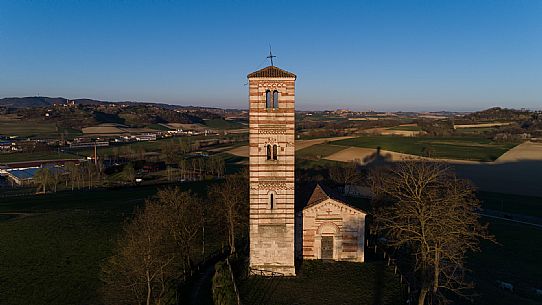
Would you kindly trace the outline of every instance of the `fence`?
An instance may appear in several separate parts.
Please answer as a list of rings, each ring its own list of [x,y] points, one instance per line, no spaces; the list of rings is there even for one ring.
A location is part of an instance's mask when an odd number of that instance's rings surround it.
[[[251,267],[245,267],[248,271],[243,279],[245,287],[243,290],[249,292],[244,297],[243,301],[247,304],[255,304],[262,305],[267,304],[269,298],[279,286],[281,280],[284,276],[284,274],[268,270],[249,268]]]
[[[400,268],[397,263],[397,259],[393,257],[393,255],[388,252],[385,246],[378,243],[378,237],[370,232],[369,234],[369,238],[366,239],[366,243],[367,249],[373,249],[375,255],[381,255],[386,262],[388,266],[392,267],[395,275],[399,278],[402,289],[402,294],[406,304],[410,304],[414,301],[413,297],[414,293],[412,284],[413,280],[406,276],[401,272]]]

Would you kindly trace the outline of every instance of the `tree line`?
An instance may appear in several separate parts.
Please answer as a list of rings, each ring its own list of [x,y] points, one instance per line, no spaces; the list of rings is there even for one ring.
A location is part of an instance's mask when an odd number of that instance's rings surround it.
[[[155,197],[147,199],[144,206],[136,211],[132,219],[125,224],[117,241],[114,253],[103,265],[101,275],[103,283],[101,294],[106,304],[163,304],[175,291],[177,284],[185,279],[184,275],[189,274],[194,265],[205,257],[206,252],[223,244],[228,246],[230,253],[234,253],[238,239],[246,236],[248,217],[248,184],[246,172],[227,176],[224,180],[210,187],[205,197],[188,191],[183,191],[177,187],[159,190]]]

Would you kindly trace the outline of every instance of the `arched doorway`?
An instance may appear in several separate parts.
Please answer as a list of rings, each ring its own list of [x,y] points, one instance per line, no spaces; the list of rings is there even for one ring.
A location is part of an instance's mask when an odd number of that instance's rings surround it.
[[[339,259],[340,230],[338,226],[331,222],[327,222],[320,225],[317,230],[315,238],[315,242],[316,252],[319,254],[317,258],[325,260],[335,260]]]

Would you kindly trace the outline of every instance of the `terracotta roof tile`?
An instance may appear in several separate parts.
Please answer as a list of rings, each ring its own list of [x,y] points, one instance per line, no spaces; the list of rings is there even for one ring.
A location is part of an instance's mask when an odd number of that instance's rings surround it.
[[[316,205],[328,199],[331,199],[341,203],[354,209],[362,212],[367,214],[367,212],[348,203],[346,201],[342,196],[336,193],[330,189],[322,186],[318,183],[314,189],[305,207],[306,208]]]
[[[247,75],[247,78],[260,78],[258,77],[267,78],[296,78],[296,75],[292,73],[279,68],[274,66],[269,66],[264,68],[257,71],[251,73]]]
[[[306,206],[310,206],[315,205],[330,198],[330,197],[323,189],[320,185],[321,184],[317,184],[312,193],[308,201]]]

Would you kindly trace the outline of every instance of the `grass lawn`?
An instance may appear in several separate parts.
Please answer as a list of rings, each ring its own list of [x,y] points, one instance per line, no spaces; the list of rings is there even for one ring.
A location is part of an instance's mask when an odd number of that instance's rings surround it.
[[[473,271],[477,286],[476,291],[482,296],[474,303],[482,305],[500,305],[517,304],[528,305],[541,304],[542,298],[535,295],[531,288],[542,289],[542,248],[542,230],[534,227],[501,220],[492,220],[490,222],[490,233],[495,236],[499,245],[488,242],[482,242],[482,252],[470,255],[469,266]],[[514,287],[514,293],[502,290],[497,285],[496,280],[512,283]]]
[[[40,196],[28,196],[0,198],[0,239],[3,243],[0,247],[0,303],[13,305],[22,304],[100,304],[96,290],[100,284],[99,279],[100,265],[112,252],[112,248],[123,223],[146,198],[155,194],[157,190],[156,186],[86,191],[63,192]],[[208,187],[209,182],[183,183],[181,188],[201,193]],[[29,215],[15,218],[11,215],[1,214],[8,212],[17,212],[30,213]]]
[[[402,304],[400,284],[398,278],[394,276],[393,271],[389,271],[383,262],[358,263],[340,262],[304,261],[301,268],[296,277],[291,277],[269,279],[258,277],[251,277],[241,283],[239,288],[243,304],[252,305],[260,304],[285,305],[312,305],[329,304],[340,305],[355,304],[359,305],[394,304]]]
[[[496,143],[488,139],[480,137],[413,137],[391,136],[362,136],[362,137],[333,141],[332,144],[346,146],[350,146],[370,148],[375,148],[380,147],[385,150],[416,155],[422,155],[424,148],[430,149],[432,157],[481,161],[493,161],[504,153],[518,144],[500,143]]]
[[[542,197],[537,197],[525,196],[499,193],[485,192],[479,192],[477,197],[481,200],[483,208],[491,209],[511,213],[542,217]]]
[[[315,160],[325,157],[345,149],[346,147],[328,144],[317,144],[302,149],[297,151],[296,152],[296,157],[304,159]]]
[[[94,304],[98,303],[96,291],[100,284],[99,280],[100,262],[111,254],[112,248],[123,219],[120,215],[102,212],[72,211],[55,212],[18,219],[0,222],[0,238],[2,242],[0,249],[0,276],[2,280],[0,287],[0,298],[7,304]]]

